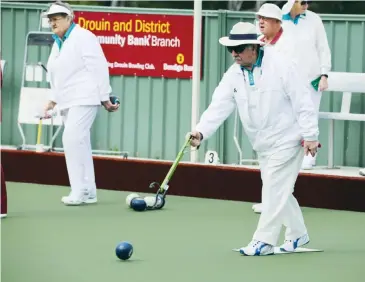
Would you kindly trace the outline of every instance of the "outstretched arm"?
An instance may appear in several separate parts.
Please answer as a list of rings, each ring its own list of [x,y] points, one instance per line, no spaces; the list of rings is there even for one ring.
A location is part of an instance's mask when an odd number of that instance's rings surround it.
[[[200,132],[205,140],[213,135],[214,133],[229,116],[233,111],[235,107],[235,103],[233,95],[231,79],[226,72],[221,81],[215,90],[212,96],[212,100],[208,108],[203,113],[197,126],[196,127],[196,131]]]

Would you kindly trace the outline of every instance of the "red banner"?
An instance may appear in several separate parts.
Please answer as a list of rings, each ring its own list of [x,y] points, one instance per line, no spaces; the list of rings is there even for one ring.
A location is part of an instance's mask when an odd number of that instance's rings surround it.
[[[191,78],[193,69],[192,65],[193,57],[193,16],[177,15],[134,14],[99,12],[81,12],[75,12],[75,22],[82,27],[91,31],[97,36],[109,64],[110,75],[143,76],[175,78]]]

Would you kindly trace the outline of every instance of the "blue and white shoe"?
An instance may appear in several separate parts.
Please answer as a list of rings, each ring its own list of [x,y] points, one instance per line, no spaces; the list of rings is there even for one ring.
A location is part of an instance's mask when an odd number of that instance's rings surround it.
[[[280,250],[284,252],[294,252],[296,248],[303,246],[309,243],[310,239],[308,234],[306,234],[294,240],[286,240],[283,242],[285,243],[280,246]]]
[[[274,246],[260,241],[254,240],[248,244],[248,246],[241,248],[240,251],[241,254],[247,256],[256,256],[273,255],[274,253]]]

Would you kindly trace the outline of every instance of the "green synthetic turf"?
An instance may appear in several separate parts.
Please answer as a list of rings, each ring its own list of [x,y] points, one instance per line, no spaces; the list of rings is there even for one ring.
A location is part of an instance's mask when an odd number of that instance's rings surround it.
[[[244,257],[231,250],[245,245],[249,242],[258,222],[259,215],[253,213],[251,209],[252,204],[236,202],[169,196],[164,210],[139,213],[128,209],[125,204],[126,192],[98,190],[99,204],[79,207],[66,207],[60,202],[61,196],[68,194],[68,187],[13,183],[8,183],[9,216],[1,220],[2,236],[2,282],[112,282],[116,281],[133,282],[222,282],[235,281],[306,282],[363,282],[365,275],[365,213],[361,213],[303,208],[304,214],[312,242],[305,247],[325,249],[324,253],[295,254],[264,257]],[[119,241],[130,241],[134,247],[134,253],[130,261],[119,261],[114,254],[115,247]]]

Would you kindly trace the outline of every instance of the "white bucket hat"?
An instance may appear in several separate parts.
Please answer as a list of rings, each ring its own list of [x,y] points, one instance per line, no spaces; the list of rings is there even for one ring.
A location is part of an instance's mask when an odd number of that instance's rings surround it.
[[[267,18],[271,18],[276,19],[282,21],[282,11],[277,5],[269,3],[266,3],[262,5],[259,10],[256,14],[256,16],[261,16]]]
[[[51,15],[63,13],[68,15],[71,16],[72,16],[72,12],[70,10],[63,6],[56,4],[52,4],[49,9],[45,12],[42,15],[46,17]]]
[[[256,28],[256,26],[250,23],[246,22],[239,22],[233,26],[230,32],[229,36],[219,38],[219,43],[225,46],[236,46],[246,44],[258,44],[262,45],[263,43],[262,41],[258,40],[258,36]]]

